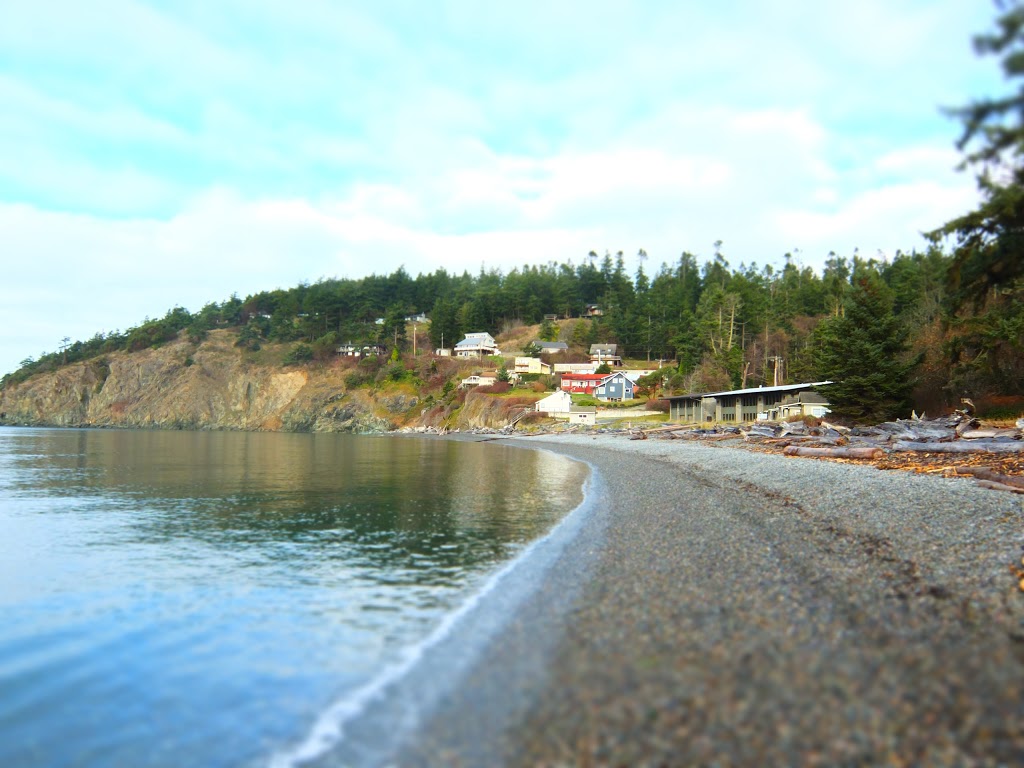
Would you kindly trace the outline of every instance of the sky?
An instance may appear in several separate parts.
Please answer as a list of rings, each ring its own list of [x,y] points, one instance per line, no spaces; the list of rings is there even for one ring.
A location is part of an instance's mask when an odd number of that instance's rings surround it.
[[[643,248],[649,275],[687,251],[709,260],[717,240],[729,264],[781,265],[787,252],[800,264],[819,269],[829,254],[884,257],[926,246],[921,234],[972,208],[979,198],[972,174],[957,170],[959,123],[942,110],[1007,90],[996,59],[975,56],[970,38],[992,29],[996,8],[980,0],[766,0],[516,3],[310,0],[41,0],[31,3],[0,0],[0,376],[61,343],[132,327],[180,305],[195,312],[207,303],[326,278],[357,278],[372,274],[480,271],[586,259],[587,252],[624,252],[631,273]]]

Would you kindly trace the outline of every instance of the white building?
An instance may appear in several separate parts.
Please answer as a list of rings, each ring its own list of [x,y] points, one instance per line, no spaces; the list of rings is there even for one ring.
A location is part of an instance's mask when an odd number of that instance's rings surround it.
[[[487,356],[501,354],[493,337],[489,333],[481,332],[479,333],[468,333],[464,339],[456,344],[455,348],[455,356],[461,358],[477,358]]]
[[[560,390],[534,403],[536,412],[553,413],[569,413],[572,406],[572,399],[568,392]]]
[[[552,374],[552,366],[544,362],[539,358],[535,358],[526,356],[520,356],[515,358],[514,369],[516,373],[523,374]]]

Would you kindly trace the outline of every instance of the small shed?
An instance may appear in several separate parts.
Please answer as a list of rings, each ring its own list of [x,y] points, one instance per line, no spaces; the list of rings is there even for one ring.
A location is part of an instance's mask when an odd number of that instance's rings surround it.
[[[597,412],[595,407],[588,407],[574,406],[568,414],[568,423],[573,424],[579,424],[589,426],[595,426]]]

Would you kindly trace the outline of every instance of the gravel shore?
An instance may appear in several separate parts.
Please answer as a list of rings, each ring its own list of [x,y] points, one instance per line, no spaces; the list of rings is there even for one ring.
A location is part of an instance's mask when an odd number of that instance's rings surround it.
[[[1021,497],[946,479],[674,441],[630,441],[621,437],[572,435],[517,439],[516,444],[547,448],[591,463],[599,479],[586,528],[514,617],[396,761],[398,765],[543,766],[568,765],[1024,765],[1024,596],[1011,569],[1021,565],[1024,514]]]

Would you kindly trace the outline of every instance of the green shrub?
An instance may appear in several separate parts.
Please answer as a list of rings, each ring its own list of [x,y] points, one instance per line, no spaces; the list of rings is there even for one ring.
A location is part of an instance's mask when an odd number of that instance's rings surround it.
[[[314,352],[311,346],[305,343],[298,343],[293,346],[283,360],[283,365],[294,365],[308,362],[313,360],[314,356]]]

